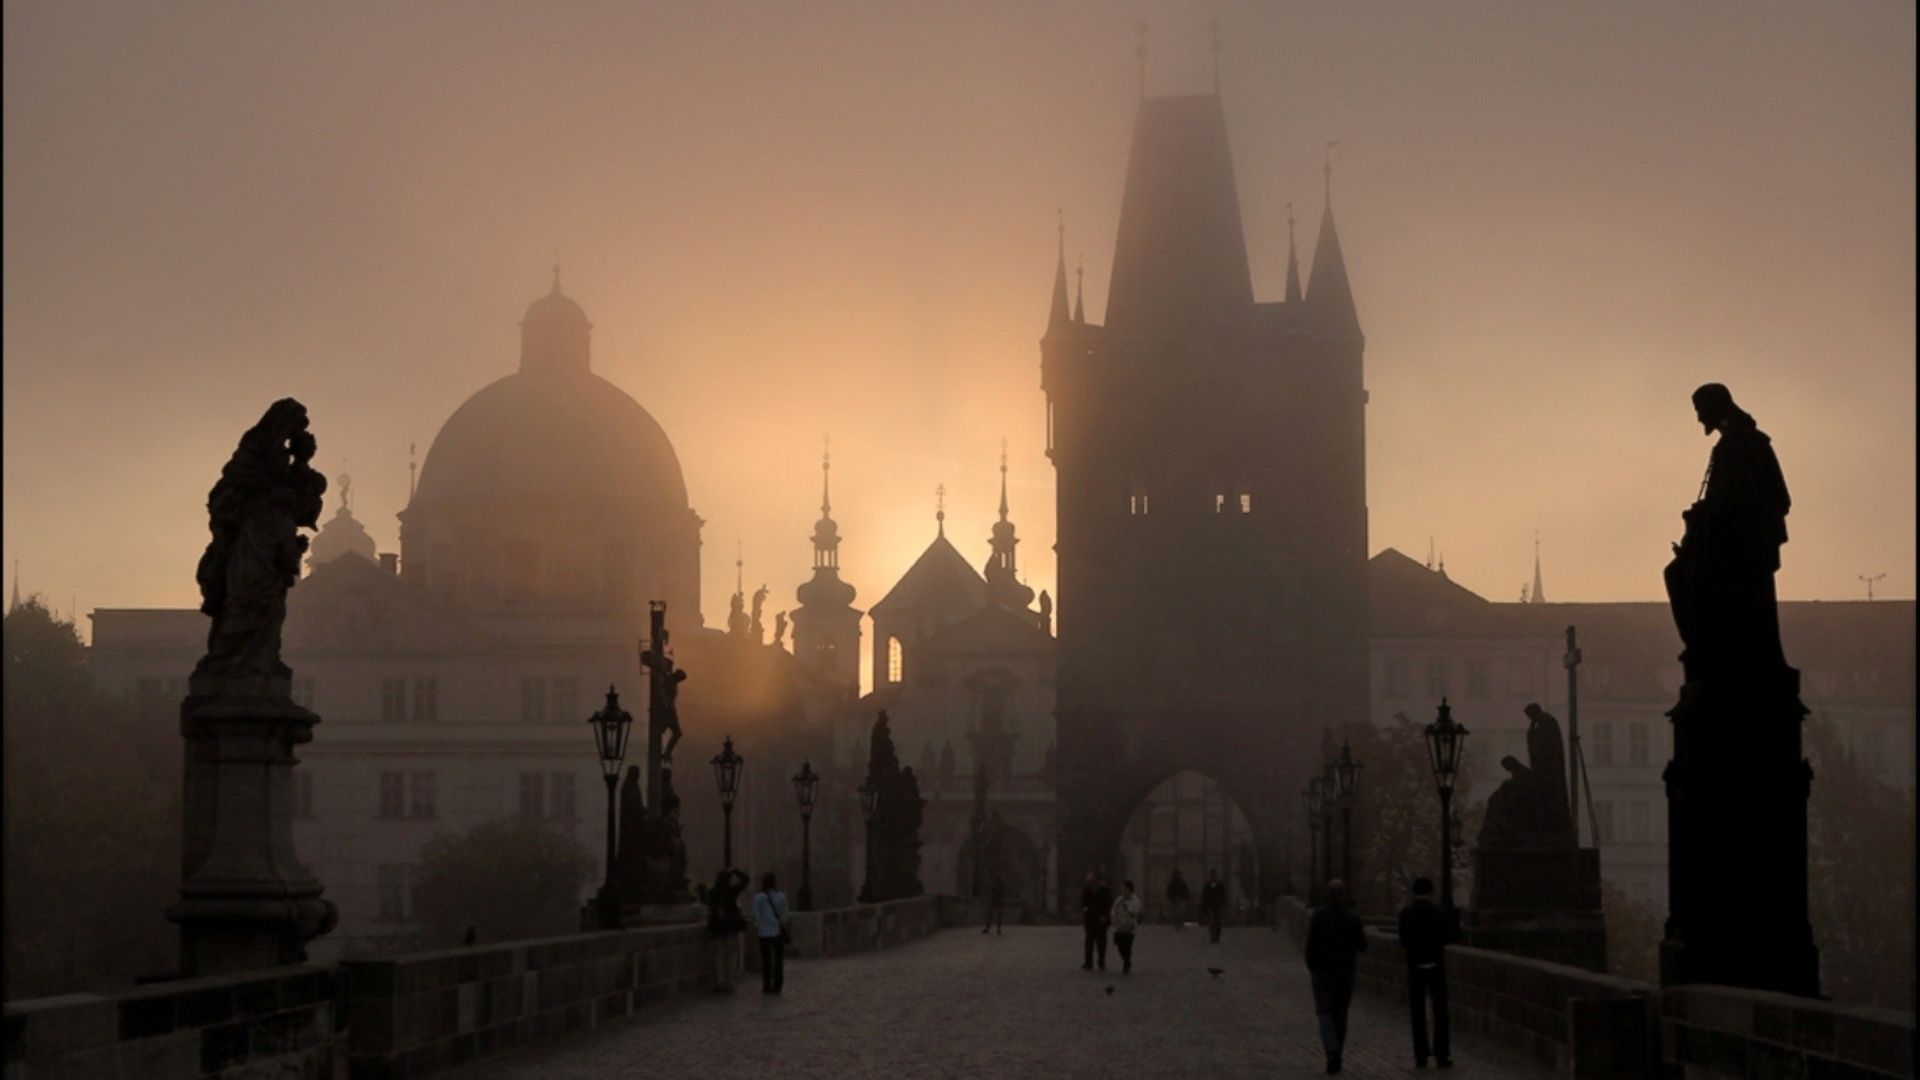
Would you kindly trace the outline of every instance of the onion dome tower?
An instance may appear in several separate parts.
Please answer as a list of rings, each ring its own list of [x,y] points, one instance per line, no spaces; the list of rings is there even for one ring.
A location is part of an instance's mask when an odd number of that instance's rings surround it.
[[[830,484],[830,452],[823,452],[821,518],[816,524],[812,539],[814,552],[812,577],[795,591],[799,604],[792,614],[794,653],[801,663],[853,696],[858,696],[861,611],[851,606],[857,590],[839,577],[838,548],[841,540],[836,522],[831,517]]]

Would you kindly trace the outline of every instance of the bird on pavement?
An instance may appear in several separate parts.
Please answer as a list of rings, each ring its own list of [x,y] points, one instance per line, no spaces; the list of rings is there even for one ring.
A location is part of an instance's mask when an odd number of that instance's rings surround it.
[[[1213,967],[1208,967],[1206,970],[1216,979],[1223,973],[1224,969]]]
[[[1116,987],[1112,984],[1108,984],[1104,989],[1105,993],[1110,996],[1115,993]]]

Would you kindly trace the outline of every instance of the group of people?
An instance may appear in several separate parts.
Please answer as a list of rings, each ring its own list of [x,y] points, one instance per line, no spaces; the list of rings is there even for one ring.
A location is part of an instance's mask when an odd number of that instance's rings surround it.
[[[1423,876],[1412,883],[1412,900],[1398,913],[1398,938],[1405,958],[1415,1066],[1425,1068],[1430,1058],[1441,1068],[1451,1067],[1448,1004],[1444,959],[1445,945],[1457,935],[1452,913],[1432,901],[1433,883]],[[1363,922],[1353,908],[1346,884],[1336,879],[1328,884],[1326,902],[1309,916],[1305,955],[1328,1074],[1341,1072],[1346,1038],[1348,1012],[1354,989],[1358,956],[1367,946]],[[1429,1041],[1428,1005],[1432,1010],[1432,1037]]]
[[[1206,879],[1202,886],[1200,901],[1200,911],[1208,926],[1211,942],[1217,944],[1221,937],[1224,914],[1228,904],[1226,887],[1217,870],[1208,870]],[[1186,925],[1187,906],[1192,900],[1190,888],[1177,866],[1171,873],[1166,893],[1177,931]]]
[[[701,899],[708,910],[708,934],[718,940],[713,950],[715,991],[732,992],[733,951],[730,947],[732,938],[745,930],[748,924],[740,908],[739,897],[751,879],[737,867],[719,871],[712,886],[702,886]],[[784,987],[784,949],[791,939],[791,910],[784,892],[780,891],[774,872],[762,874],[760,890],[752,896],[751,907],[757,940],[764,994],[780,994]]]

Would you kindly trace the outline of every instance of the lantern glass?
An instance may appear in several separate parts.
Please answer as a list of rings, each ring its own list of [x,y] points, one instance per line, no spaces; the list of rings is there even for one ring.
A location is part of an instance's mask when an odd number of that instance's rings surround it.
[[[738,782],[744,759],[734,751],[731,737],[724,739],[722,752],[713,758],[712,763],[723,807],[729,808],[733,805],[738,792]]]
[[[811,769],[810,761],[803,761],[802,769],[792,777],[792,781],[802,816],[809,816],[814,808],[821,777]]]
[[[1354,758],[1349,743],[1343,742],[1341,752],[1334,765],[1340,803],[1344,807],[1351,807],[1357,788],[1358,771],[1364,766]]]
[[[625,752],[632,722],[632,716],[620,707],[617,691],[610,686],[605,707],[588,719],[595,739],[597,752],[605,778],[617,777]]]
[[[1453,721],[1448,703],[1444,697],[1439,706],[1436,720],[1425,728],[1429,749],[1430,761],[1439,790],[1445,793],[1453,791],[1457,776],[1464,739],[1469,733],[1465,727]]]

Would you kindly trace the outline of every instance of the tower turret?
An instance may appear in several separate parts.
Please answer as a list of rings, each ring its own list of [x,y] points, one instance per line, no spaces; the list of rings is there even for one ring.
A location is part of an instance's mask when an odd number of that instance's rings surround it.
[[[1316,332],[1342,337],[1358,338],[1362,336],[1332,209],[1330,189],[1331,163],[1325,164],[1326,192],[1322,219],[1313,257],[1306,301],[1311,326]]]
[[[1001,484],[998,521],[992,526],[989,540],[991,553],[984,572],[989,602],[1026,614],[1034,596],[1033,590],[1018,581],[1016,551],[1018,540],[1014,524],[1010,521],[1007,488],[1008,469],[1006,447],[1003,439],[1000,468]]]
[[[861,612],[851,606],[857,590],[839,578],[838,549],[841,540],[836,522],[831,517],[830,482],[830,452],[823,450],[821,516],[811,536],[814,550],[812,577],[795,591],[799,604],[792,614],[794,653],[801,663],[856,697],[858,693]]]

